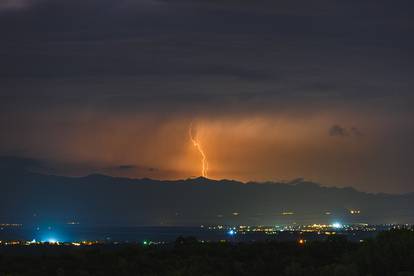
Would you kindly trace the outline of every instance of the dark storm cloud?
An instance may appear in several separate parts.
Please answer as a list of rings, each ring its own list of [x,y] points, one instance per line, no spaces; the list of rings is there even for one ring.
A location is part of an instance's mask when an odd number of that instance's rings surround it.
[[[353,135],[359,137],[359,136],[363,136],[363,134],[358,128],[354,127],[353,126],[350,130],[350,131],[352,134]]]
[[[356,127],[347,128],[337,124],[335,124],[329,128],[329,135],[333,137],[350,137],[348,136],[358,137],[363,136],[363,133]]]
[[[414,23],[410,11],[414,4],[409,1],[399,1],[398,5],[385,1],[294,1],[227,1],[99,0],[7,0],[0,7],[15,7],[0,14],[0,33],[2,42],[0,46],[0,73],[1,107],[16,110],[43,109],[49,107],[57,108],[83,105],[89,108],[120,110],[152,109],[156,108],[176,112],[209,110],[213,107],[229,111],[240,109],[273,111],[296,105],[303,109],[321,110],[343,103],[358,106],[361,102],[370,108],[398,106],[398,110],[410,110],[412,101],[411,88],[413,84],[410,72],[414,70],[411,50],[414,45],[412,34]]]
[[[134,169],[137,167],[134,165],[121,165],[117,168],[121,170],[127,170]]]
[[[197,117],[253,117],[258,113],[277,122],[281,113],[307,118],[320,116],[328,119],[321,123],[320,133],[333,142],[351,142],[356,139],[331,139],[325,134],[331,122],[338,122],[338,126],[330,130],[334,136],[364,136],[372,147],[378,147],[377,166],[364,164],[371,173],[381,168],[403,168],[404,179],[410,179],[412,171],[407,164],[412,164],[411,147],[414,128],[411,121],[414,100],[412,95],[414,63],[414,37],[413,1],[402,0],[397,3],[385,0],[298,1],[128,0],[0,0],[0,129],[0,152],[24,151],[26,155],[42,155],[43,144],[51,145],[49,156],[62,151],[59,141],[67,138],[62,133],[76,138],[70,145],[85,141],[85,133],[94,132],[96,124],[118,118],[109,126],[126,131],[121,127],[124,122],[136,117],[145,123],[149,121],[158,127],[147,114],[163,115],[162,122],[178,117],[189,121]],[[122,170],[119,164],[129,164],[134,161],[146,168],[159,165],[135,160],[124,160],[120,158],[111,163],[114,172]],[[94,169],[106,166],[101,164],[89,164],[89,155],[84,162]],[[116,133],[101,126],[102,136]],[[128,146],[132,141],[112,140]],[[97,139],[85,146],[89,151]],[[360,124],[358,118],[367,120]],[[114,145],[113,152],[120,150]],[[102,154],[106,157],[117,154]]]
[[[329,130],[329,132],[330,136],[334,136],[345,137],[349,135],[348,130],[338,125],[333,125]]]
[[[411,35],[412,19],[406,11],[409,2],[402,2],[400,7],[390,9],[386,1],[368,2],[339,1],[335,4],[329,1],[318,1],[311,6],[304,1],[293,4],[265,1],[237,3],[233,1],[94,1],[45,1],[27,1],[31,7],[20,11],[16,10],[0,16],[0,31],[2,35],[0,75],[4,103],[20,100],[45,104],[59,100],[63,96],[94,105],[117,102],[121,105],[135,103],[137,107],[152,105],[180,109],[188,103],[204,106],[230,105],[235,102],[247,102],[262,109],[264,97],[266,105],[303,104],[313,99],[317,101],[346,101],[376,100],[388,97],[391,89],[401,98],[408,98],[412,81],[407,72],[413,67],[406,54],[413,45]],[[106,83],[105,87],[98,87],[102,80]],[[40,83],[33,88],[32,80]],[[73,86],[70,92],[67,88],[68,83]],[[20,91],[13,91],[18,83]]]

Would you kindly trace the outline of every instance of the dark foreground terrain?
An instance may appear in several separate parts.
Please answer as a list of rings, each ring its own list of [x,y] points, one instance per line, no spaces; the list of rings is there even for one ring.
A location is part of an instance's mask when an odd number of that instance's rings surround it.
[[[397,230],[379,234],[375,239],[357,243],[348,241],[340,236],[330,238],[325,241],[300,242],[274,242],[240,243],[236,244],[227,242],[211,243],[201,243],[192,237],[184,238],[180,237],[174,244],[160,245],[98,245],[81,247],[48,245],[0,247],[0,275],[330,275],[414,275],[414,232],[410,230]]]

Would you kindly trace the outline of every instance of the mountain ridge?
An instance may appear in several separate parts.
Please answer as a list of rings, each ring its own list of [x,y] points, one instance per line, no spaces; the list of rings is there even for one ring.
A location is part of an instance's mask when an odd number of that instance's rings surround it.
[[[414,221],[414,194],[390,195],[361,192],[349,187],[342,188],[321,186],[320,184],[303,180],[288,183],[276,182],[242,182],[234,180],[215,180],[204,178],[191,178],[180,180],[157,180],[145,178],[139,179],[116,177],[99,174],[93,174],[82,177],[70,177],[29,172],[9,172],[2,170],[0,174],[2,178],[2,193],[7,195],[0,203],[0,221],[10,221],[28,223],[78,221],[82,223],[119,224],[128,225],[166,225],[170,226],[212,224],[232,224],[265,225],[299,223],[327,223],[338,220],[347,223],[410,223]],[[361,211],[360,216],[351,215],[350,211],[355,209]]]

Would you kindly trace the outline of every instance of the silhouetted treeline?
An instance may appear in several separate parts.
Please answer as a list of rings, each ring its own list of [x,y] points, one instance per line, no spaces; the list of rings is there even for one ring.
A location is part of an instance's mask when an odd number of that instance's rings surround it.
[[[343,236],[334,236],[324,241],[307,242],[301,245],[295,242],[265,242],[232,244],[227,242],[217,243],[202,243],[191,237],[179,237],[174,244],[160,246],[156,245],[144,246],[135,245],[121,246],[100,246],[79,248],[67,247],[40,246],[30,253],[17,253],[12,250],[7,253],[0,253],[0,275],[320,275],[335,276],[370,275],[374,276],[381,275],[414,275],[414,232],[409,230],[397,230],[379,234],[375,239],[358,243],[349,242]]]

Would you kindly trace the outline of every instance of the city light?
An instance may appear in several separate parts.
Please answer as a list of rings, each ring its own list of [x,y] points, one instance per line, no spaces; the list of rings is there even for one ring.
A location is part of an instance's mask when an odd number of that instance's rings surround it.
[[[342,224],[338,222],[334,222],[332,225],[332,227],[336,229],[340,229],[344,227],[343,226]]]
[[[230,229],[227,233],[229,234],[227,235],[234,236],[236,233],[236,231],[232,229]]]
[[[318,224],[298,225],[300,224],[282,226],[278,225],[274,226],[261,226],[247,225],[229,226],[221,225],[202,227],[207,231],[213,231],[221,233],[219,242],[233,242],[237,241],[236,237],[239,236],[244,240],[252,237],[262,239],[258,234],[267,235],[274,235],[276,240],[284,240],[284,235],[277,237],[280,233],[287,231],[293,234],[298,234],[297,244],[302,246],[308,243],[306,238],[313,233],[317,235],[318,239],[322,240],[326,237],[333,235],[340,235],[349,237],[351,241],[363,242],[368,237],[373,237],[377,232],[388,231],[396,229],[404,229],[414,231],[414,226],[407,224],[394,224],[372,225],[364,223],[352,224],[344,224],[337,221],[330,224]],[[92,246],[102,244],[111,244],[116,245],[122,243],[140,244],[144,247],[156,246],[160,244],[169,244],[165,241],[159,240],[122,241],[102,240],[76,240],[54,233],[50,233],[39,239],[31,238],[28,240],[20,239],[8,240],[0,240],[0,247],[5,246],[36,246],[40,245],[61,246],[72,246],[76,247],[83,246]],[[221,238],[223,233],[229,238],[226,239]],[[210,241],[200,240],[201,243]],[[211,242],[215,242],[213,238]]]
[[[52,238],[47,240],[49,241],[47,242],[51,243],[55,243],[58,241],[56,239]]]

